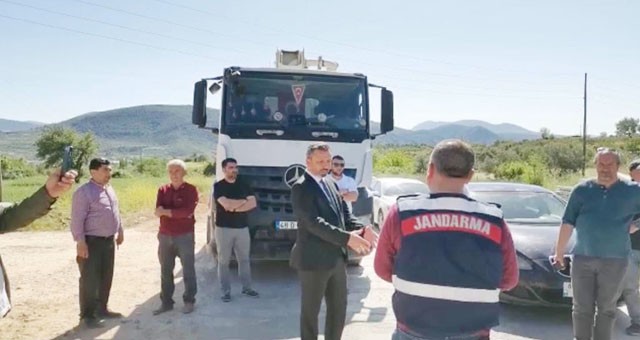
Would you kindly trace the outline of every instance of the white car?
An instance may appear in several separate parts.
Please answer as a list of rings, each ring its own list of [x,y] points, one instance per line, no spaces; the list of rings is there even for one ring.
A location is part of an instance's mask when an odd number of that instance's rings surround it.
[[[429,193],[428,186],[423,182],[415,179],[392,177],[388,177],[386,178],[374,178],[372,181],[371,187],[373,198],[373,205],[372,218],[373,224],[381,228],[388,213],[389,208],[395,203],[398,196],[419,193]]]

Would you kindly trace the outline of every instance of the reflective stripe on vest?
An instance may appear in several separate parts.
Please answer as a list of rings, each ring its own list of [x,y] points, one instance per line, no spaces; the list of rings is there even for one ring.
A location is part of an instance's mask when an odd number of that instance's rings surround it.
[[[499,300],[499,295],[500,291],[497,289],[493,290],[469,288],[453,287],[419,283],[404,280],[393,274],[392,281],[395,289],[399,292],[410,295],[422,297],[454,301],[478,303],[497,303]]]

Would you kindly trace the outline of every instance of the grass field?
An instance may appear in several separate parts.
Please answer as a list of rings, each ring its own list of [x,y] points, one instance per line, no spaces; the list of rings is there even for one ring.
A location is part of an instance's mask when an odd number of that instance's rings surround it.
[[[124,226],[134,225],[142,220],[153,218],[157,190],[159,186],[169,182],[167,177],[138,176],[129,178],[113,178],[111,182],[119,198],[121,214]],[[67,193],[56,202],[49,214],[22,230],[65,230],[69,228],[70,210],[72,193]],[[45,178],[41,176],[13,180],[4,180],[3,200],[9,202],[18,202],[30,195],[43,185]],[[203,164],[190,164],[190,173],[185,179],[199,189],[201,202],[208,202],[210,190],[214,178],[202,175]],[[574,186],[582,177],[579,173],[566,176],[551,178],[545,185],[548,189],[555,190],[561,186]],[[393,174],[375,174],[379,177],[397,176],[415,178],[424,181],[424,175],[418,174],[403,175]],[[477,173],[473,180],[478,181],[490,181],[494,180],[489,174]],[[595,177],[595,169],[587,169],[586,177]],[[85,177],[80,184],[87,182]],[[75,185],[73,191],[79,186]]]
[[[168,177],[155,177],[142,176],[127,178],[113,178],[111,182],[118,197],[123,224],[125,228],[142,220],[153,217],[155,206],[157,191],[160,185],[168,183]],[[67,230],[69,226],[72,193],[66,193],[53,205],[52,210],[44,217],[36,221],[22,230]],[[44,175],[16,180],[4,180],[3,201],[10,202],[18,202],[34,193],[37,189],[43,185],[45,180]],[[198,188],[201,201],[207,202],[213,178],[202,175],[199,166],[191,171],[185,180]],[[79,185],[75,185],[72,190],[78,189]],[[88,180],[83,178],[80,185]]]

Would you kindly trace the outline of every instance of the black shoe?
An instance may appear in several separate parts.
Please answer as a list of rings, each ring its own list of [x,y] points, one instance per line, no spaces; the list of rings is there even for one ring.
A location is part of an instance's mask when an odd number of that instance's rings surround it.
[[[87,317],[82,320],[82,322],[85,326],[87,328],[92,329],[96,329],[103,328],[104,326],[104,321],[98,319],[94,317]]]
[[[243,294],[250,297],[259,297],[259,293],[258,292],[254,290],[249,288],[250,289],[244,289],[242,290],[242,294]]]
[[[152,312],[154,316],[157,315],[170,311],[173,309],[173,306],[169,305],[165,305],[163,304],[157,309]]]
[[[116,319],[121,318],[124,316],[121,313],[108,310],[105,311],[97,313],[97,317],[101,318],[110,319]]]
[[[221,299],[224,303],[225,302],[229,302],[231,301],[231,297],[229,293],[225,294],[221,297]]]
[[[633,323],[627,328],[626,329],[626,334],[631,335],[640,335],[640,324]]]

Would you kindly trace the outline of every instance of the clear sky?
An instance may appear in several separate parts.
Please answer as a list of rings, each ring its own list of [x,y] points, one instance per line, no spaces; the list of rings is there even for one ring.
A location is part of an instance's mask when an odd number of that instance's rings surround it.
[[[640,117],[640,1],[569,0],[563,1],[378,1],[301,1],[109,0],[0,0],[0,118],[49,122],[61,121],[83,113],[144,104],[188,104],[192,103],[193,83],[203,77],[220,75],[225,66],[273,66],[276,49],[305,49],[308,58],[322,57],[339,62],[339,70],[367,74],[371,82],[386,86],[395,92],[396,124],[408,129],[425,120],[445,121],[480,119],[495,123],[510,122],[535,131],[545,126],[558,134],[580,134],[582,121],[584,72],[588,73],[588,133],[613,132],[615,122],[626,116]]]

